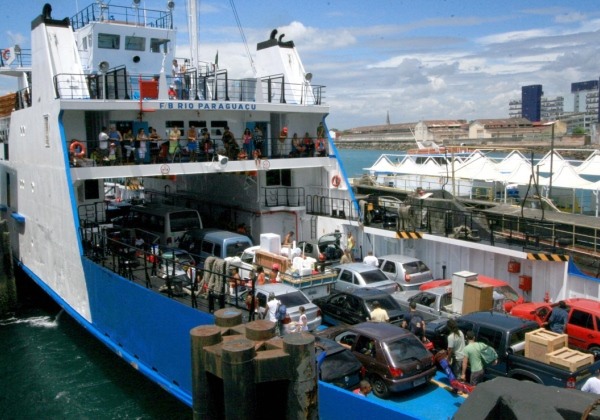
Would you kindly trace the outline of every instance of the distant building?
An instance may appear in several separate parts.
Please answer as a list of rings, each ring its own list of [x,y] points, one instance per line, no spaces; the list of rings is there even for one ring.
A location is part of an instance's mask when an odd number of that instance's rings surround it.
[[[542,85],[531,85],[527,86],[522,86],[522,110],[521,117],[533,122],[537,122],[541,120],[541,99],[543,94]]]
[[[548,121],[560,119],[565,113],[565,100],[563,96],[557,96],[552,98],[542,97],[540,105],[540,114],[541,120],[545,120]],[[511,100],[509,103],[509,118],[522,118],[522,100]]]
[[[548,133],[551,128],[540,124],[535,124],[524,118],[509,118],[507,119],[479,119],[472,122],[469,127],[469,139],[504,139],[508,140],[523,139],[541,139],[545,133]]]

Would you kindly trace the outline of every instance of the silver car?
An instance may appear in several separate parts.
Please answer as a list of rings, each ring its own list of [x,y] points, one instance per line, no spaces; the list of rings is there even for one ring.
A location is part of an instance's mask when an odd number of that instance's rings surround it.
[[[315,304],[311,303],[307,296],[301,290],[289,285],[278,283],[269,283],[271,284],[257,285],[255,291],[261,311],[264,311],[270,293],[274,293],[276,298],[285,306],[289,320],[284,321],[284,329],[283,333],[287,333],[294,332],[296,324],[299,322],[300,313],[299,309],[301,305],[304,307],[308,322],[308,327],[309,331],[314,331],[321,325],[322,319],[320,310]]]
[[[392,293],[398,290],[398,285],[393,281],[388,279],[384,273],[378,268],[362,263],[341,264],[333,269],[339,273],[334,288],[340,291],[349,291],[356,288],[365,287],[376,288],[387,292]]]
[[[397,254],[399,255],[389,255],[378,258],[379,263],[379,267],[389,279],[394,281],[399,285],[402,290],[416,290],[422,284],[433,280],[433,274],[427,265],[422,261],[416,258]]]

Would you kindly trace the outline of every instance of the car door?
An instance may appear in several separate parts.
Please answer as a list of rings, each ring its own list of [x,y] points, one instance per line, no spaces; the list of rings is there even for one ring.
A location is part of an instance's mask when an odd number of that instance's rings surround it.
[[[347,311],[346,314],[347,318],[347,322],[351,324],[355,324],[363,322],[367,320],[368,315],[364,307],[363,301],[355,296],[347,295],[346,304]]]
[[[355,289],[354,281],[354,277],[352,272],[348,270],[343,269],[340,274],[335,284],[335,289],[341,291],[349,291]]]
[[[348,323],[349,315],[349,307],[347,303],[347,299],[348,295],[344,294],[338,294],[329,298],[326,302],[323,308],[323,313],[326,318],[326,321],[334,325],[338,324],[339,322]]]
[[[490,346],[495,349],[499,356],[501,354],[500,350],[503,345],[503,332],[483,326],[481,326],[476,334],[476,340]],[[507,357],[498,357],[498,362],[494,365],[488,365],[485,369],[487,374],[502,376],[507,376],[508,369],[507,364]]]
[[[397,272],[396,263],[392,261],[388,261],[381,259],[379,259],[379,266],[380,268],[390,280],[397,281]]]
[[[567,324],[567,333],[569,337],[569,344],[570,346],[585,350],[589,347],[589,343],[594,342],[598,342],[599,335],[594,326],[594,316],[590,313],[586,311],[574,308],[571,312]]]

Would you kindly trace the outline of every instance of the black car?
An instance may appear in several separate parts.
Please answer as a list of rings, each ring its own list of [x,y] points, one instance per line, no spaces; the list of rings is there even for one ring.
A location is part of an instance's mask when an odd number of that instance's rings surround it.
[[[321,380],[346,389],[352,389],[358,386],[361,379],[361,375],[362,365],[350,350],[343,346],[333,340],[321,337],[315,337],[315,343],[316,357],[319,364],[319,379]]]
[[[376,300],[382,308],[386,310],[390,319],[389,322],[393,324],[400,324],[405,317],[406,313],[395,299],[387,292],[373,288],[357,288],[350,291],[340,292],[324,297],[312,300],[321,310],[323,322],[330,325],[347,324],[356,324],[370,320],[371,312],[374,308],[373,304]]]

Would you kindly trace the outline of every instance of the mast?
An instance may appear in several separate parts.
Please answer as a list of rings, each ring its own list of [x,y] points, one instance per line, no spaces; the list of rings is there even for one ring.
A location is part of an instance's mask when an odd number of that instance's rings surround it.
[[[188,29],[190,44],[190,50],[191,66],[199,70],[198,51],[198,21],[197,4],[197,0],[188,0]]]

